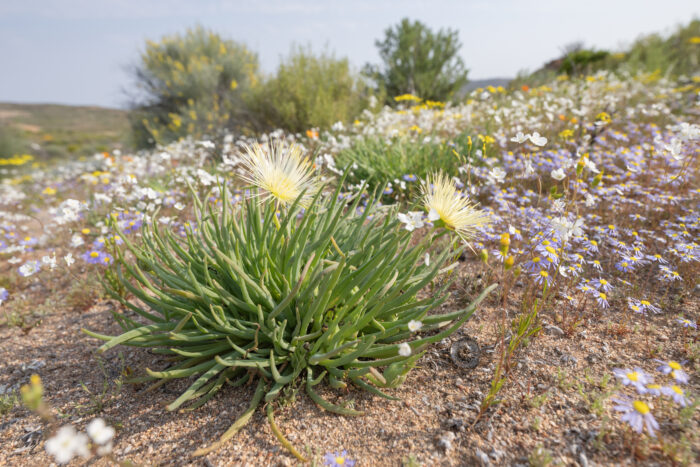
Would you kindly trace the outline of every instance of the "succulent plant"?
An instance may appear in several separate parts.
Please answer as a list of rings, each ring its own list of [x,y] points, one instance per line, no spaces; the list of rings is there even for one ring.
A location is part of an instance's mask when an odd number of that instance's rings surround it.
[[[468,308],[443,314],[428,314],[446,300],[454,274],[447,274],[455,265],[444,265],[459,252],[448,246],[428,264],[423,257],[435,239],[447,231],[433,231],[415,243],[411,234],[399,226],[394,208],[379,206],[378,197],[365,194],[341,195],[340,187],[332,194],[317,193],[310,199],[302,192],[291,205],[281,207],[272,198],[260,202],[249,198],[234,206],[223,185],[220,206],[195,199],[196,221],[182,238],[153,221],[144,225],[142,242],[137,246],[126,237],[123,249],[115,251],[118,282],[139,301],[107,286],[113,297],[142,318],[113,313],[125,333],[115,337],[84,331],[106,342],[98,349],[101,353],[121,344],[148,348],[176,359],[174,365],[159,371],[148,369],[145,376],[133,378],[132,382],[157,381],[157,386],[171,379],[197,377],[189,388],[167,406],[168,410],[199,408],[226,384],[236,386],[258,382],[249,408],[214,445],[196,452],[200,455],[219,446],[237,432],[264,400],[273,432],[292,453],[302,458],[275,426],[271,403],[285,388],[301,381],[311,399],[324,409],[343,415],[362,415],[361,411],[327,402],[313,388],[324,380],[335,388],[345,388],[350,383],[379,396],[395,399],[382,390],[400,385],[428,345],[451,335],[465,322],[492,287],[487,289]],[[409,329],[409,322],[422,322],[420,334]],[[430,283],[434,288],[429,294],[419,294]]]

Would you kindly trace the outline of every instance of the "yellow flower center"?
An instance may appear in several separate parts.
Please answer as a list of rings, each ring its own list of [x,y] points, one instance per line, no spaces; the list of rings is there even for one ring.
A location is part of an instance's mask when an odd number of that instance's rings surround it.
[[[532,260],[533,263],[538,263],[540,260],[540,258],[538,257],[534,257]]]
[[[632,381],[637,382],[639,378],[639,376],[638,372],[634,371],[632,372],[631,372],[626,375],[628,379]]]
[[[341,456],[339,456],[335,458],[335,460],[336,464],[340,465],[344,465],[345,463],[345,458]]]
[[[668,364],[668,366],[674,370],[678,370],[681,369],[681,365],[678,362],[674,361],[669,361]]]
[[[603,300],[607,300],[607,298],[606,294],[601,292],[599,295],[599,297]]]
[[[548,277],[548,272],[546,271],[541,271],[540,274],[543,277]]]
[[[90,256],[94,258],[98,257],[99,255],[99,253],[95,251],[94,251],[90,253]]]
[[[556,253],[555,249],[550,246],[546,246],[545,248],[547,252],[548,251],[551,254],[556,254]]]
[[[650,384],[646,386],[648,387],[646,388],[651,389],[660,389],[661,386],[658,384]]]
[[[644,415],[649,414],[650,410],[647,404],[642,401],[634,401],[632,404],[634,409],[641,414]]]
[[[645,300],[641,300],[640,303],[643,305],[647,306],[651,305],[649,301]]]
[[[606,285],[608,284],[607,280],[603,279],[601,279],[600,282],[601,285]]]
[[[672,385],[671,388],[675,393],[683,395],[683,390],[678,386],[676,385]]]

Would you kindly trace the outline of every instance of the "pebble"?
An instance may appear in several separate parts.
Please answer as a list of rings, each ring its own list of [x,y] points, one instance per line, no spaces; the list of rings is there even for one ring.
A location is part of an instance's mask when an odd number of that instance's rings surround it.
[[[588,467],[588,461],[585,451],[581,450],[578,457],[579,462],[581,466],[582,467]]]
[[[439,438],[438,442],[438,446],[445,451],[448,451],[452,449],[452,442],[456,436],[452,431],[448,431],[443,433],[443,435]]]
[[[488,466],[490,465],[490,461],[488,456],[482,451],[478,448],[476,448],[475,453],[475,454],[477,458],[480,462],[482,466]]]
[[[577,358],[569,354],[563,354],[561,358],[561,361],[565,363],[570,363],[574,365],[578,363],[578,362]]]
[[[36,359],[31,362],[27,364],[22,364],[21,366],[21,370],[24,371],[33,370],[31,371],[37,370],[47,365],[45,361]]]
[[[460,418],[450,418],[451,419],[448,419],[446,425],[447,423],[448,428],[462,432],[464,432],[466,429],[467,424],[464,419]]]
[[[545,327],[545,331],[550,334],[560,336],[564,336],[565,334],[563,330],[557,326],[553,325],[546,325]]]

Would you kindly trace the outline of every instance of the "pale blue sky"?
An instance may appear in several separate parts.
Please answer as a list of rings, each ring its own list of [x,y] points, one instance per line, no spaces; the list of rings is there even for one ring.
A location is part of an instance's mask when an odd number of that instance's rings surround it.
[[[358,70],[366,61],[377,62],[374,40],[381,37],[384,29],[404,17],[421,20],[433,28],[450,27],[459,30],[463,47],[461,53],[470,71],[470,78],[513,77],[520,70],[537,68],[559,53],[561,46],[574,41],[583,41],[586,45],[616,49],[647,32],[669,32],[677,25],[700,15],[700,3],[696,0],[576,0],[519,1],[515,0],[432,0],[347,0],[343,1],[299,0],[242,1],[206,0],[0,0],[0,101],[37,102],[123,106],[125,102],[123,91],[130,84],[124,68],[136,61],[146,39],[155,39],[200,24],[228,37],[245,43],[258,53],[263,71],[273,72],[281,55],[285,55],[293,42],[312,45],[318,50],[326,46],[338,56],[347,56]]]

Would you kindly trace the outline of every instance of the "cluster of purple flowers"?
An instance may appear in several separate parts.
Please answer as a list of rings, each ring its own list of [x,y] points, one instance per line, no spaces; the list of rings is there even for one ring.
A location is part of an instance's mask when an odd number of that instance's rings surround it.
[[[672,378],[672,382],[663,386],[654,382],[654,378],[639,367],[632,369],[626,369],[618,368],[613,370],[614,374],[623,385],[634,388],[638,396],[667,397],[681,407],[686,407],[692,402],[681,385],[689,382],[689,375],[683,370],[682,366],[685,362],[655,360],[661,364],[656,368],[659,372]],[[637,397],[633,398],[627,395],[623,395],[612,399],[615,404],[613,409],[621,413],[621,421],[626,422],[637,432],[641,433],[646,426],[647,433],[651,436],[655,436],[655,431],[659,429],[659,425],[651,411],[650,404]]]

